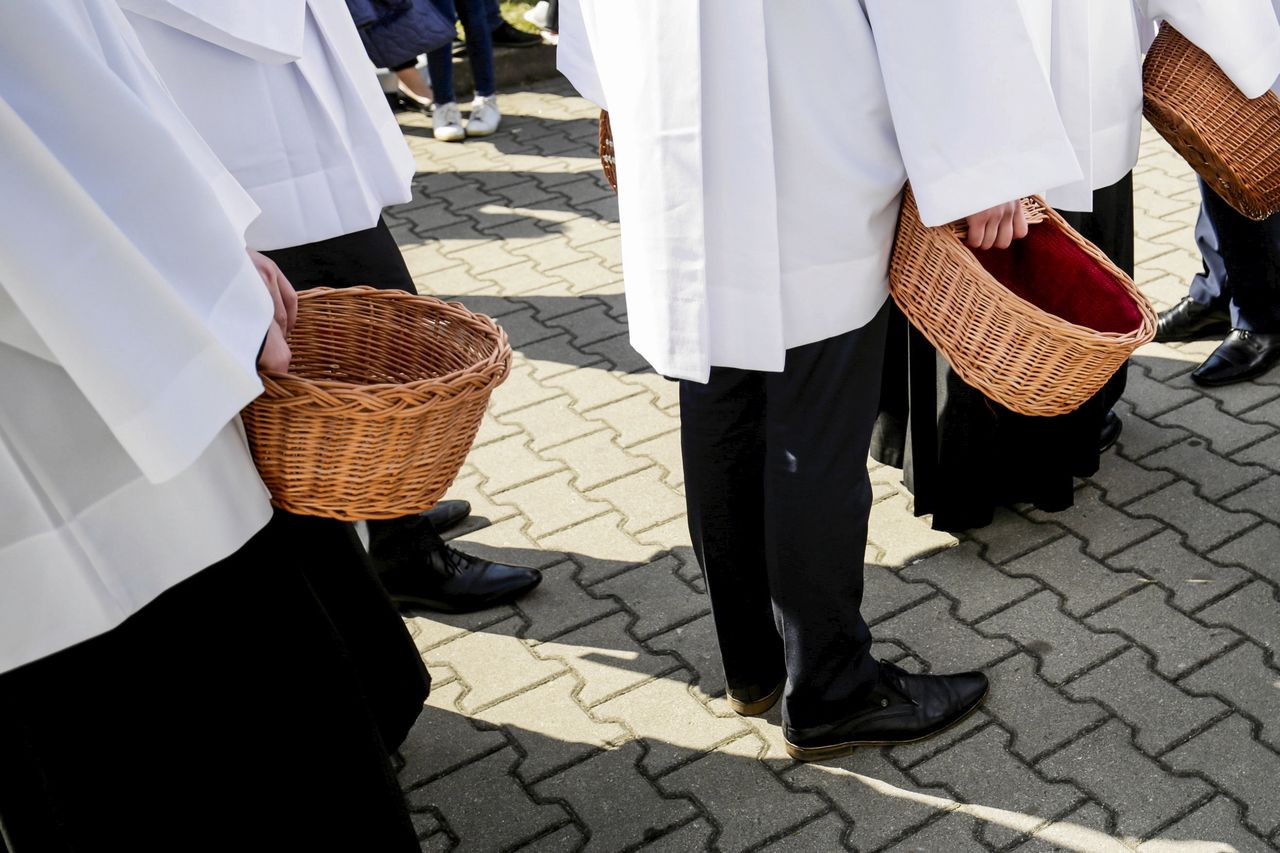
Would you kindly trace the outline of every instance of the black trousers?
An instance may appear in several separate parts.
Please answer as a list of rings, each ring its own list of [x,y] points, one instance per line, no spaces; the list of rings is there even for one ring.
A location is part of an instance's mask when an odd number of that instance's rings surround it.
[[[681,381],[682,442],[689,524],[694,548],[706,580],[728,685],[768,685],[786,672],[783,717],[794,728],[832,722],[863,697],[877,679],[878,665],[870,655],[871,635],[860,611],[871,490],[865,462],[879,396],[887,307],[863,328],[787,351],[784,371],[774,373],[715,367],[707,384]]]
[[[1269,334],[1280,332],[1280,212],[1260,221],[1254,221],[1239,213],[1216,194],[1201,179],[1202,207],[1196,230],[1196,239],[1203,256],[1204,270],[1194,278],[1190,288],[1190,296],[1201,304],[1230,312],[1234,328]]]
[[[277,514],[270,524],[235,554],[169,590],[112,631],[0,677],[0,829],[12,853],[55,851],[354,850],[417,851],[418,846],[367,689],[345,630],[309,578],[330,578],[351,593],[348,542],[341,526]]]

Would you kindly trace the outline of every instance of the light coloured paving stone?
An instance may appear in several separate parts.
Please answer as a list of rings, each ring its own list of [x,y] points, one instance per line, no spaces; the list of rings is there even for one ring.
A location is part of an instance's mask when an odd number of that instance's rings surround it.
[[[529,307],[514,311],[504,315],[500,324],[507,335],[513,349],[520,350],[534,343],[566,334],[561,330],[549,327],[535,318],[533,308]]]
[[[1271,476],[1223,501],[1225,507],[1238,512],[1246,512],[1261,516],[1275,523],[1280,523],[1280,477]]]
[[[643,775],[636,763],[641,751],[638,744],[633,743],[603,753],[535,785],[533,789],[538,797],[564,800],[592,831],[585,851],[616,851],[634,846],[696,815],[695,806],[685,798],[665,798]]]
[[[1257,516],[1244,512],[1228,511],[1196,495],[1190,482],[1178,481],[1152,495],[1134,502],[1127,507],[1127,511],[1139,515],[1152,517],[1180,531],[1187,536],[1188,544],[1198,551],[1208,551],[1257,523]]]
[[[1181,778],[1171,775],[1132,745],[1127,725],[1113,720],[1083,736],[1059,752],[1039,763],[1038,768],[1049,777],[1071,781],[1101,802],[1106,802],[1117,816],[1116,830],[1121,835],[1142,838],[1182,813],[1212,792],[1205,783],[1197,779]]]
[[[640,566],[592,587],[592,594],[615,596],[629,610],[639,617],[631,627],[632,634],[642,641],[710,612],[709,597],[696,593],[675,573],[680,564],[676,558],[670,556],[646,565]]]
[[[624,515],[623,529],[633,535],[662,523],[681,517],[685,514],[685,498],[664,481],[664,471],[656,467],[649,467],[592,489],[587,495],[593,500],[605,501]]]
[[[1131,853],[1132,848],[1119,839],[1112,837],[1108,831],[1109,817],[1106,811],[1095,803],[1087,802],[1061,820],[1052,822],[1039,830],[1025,842],[1014,848],[1015,853],[1059,853],[1063,851],[1087,851],[1091,853]]]
[[[1250,423],[1221,411],[1212,399],[1200,398],[1158,417],[1158,422],[1182,427],[1205,438],[1215,453],[1228,454],[1248,444],[1253,443],[1274,433],[1275,428],[1269,425]]]
[[[456,704],[463,713],[472,714],[493,704],[562,674],[566,668],[562,662],[552,659],[541,659],[533,655],[525,642],[515,636],[522,624],[519,619],[510,619],[481,631],[469,633],[431,650],[425,657],[430,665],[446,665],[456,672],[467,688]]]
[[[640,764],[647,775],[656,778],[732,739],[751,731],[746,722],[736,716],[716,717],[689,690],[689,674],[685,671],[677,671],[644,684],[629,692],[593,707],[592,713],[597,719],[621,722],[635,737],[644,739],[648,748]]]
[[[481,489],[485,479],[477,472],[462,474],[451,486],[442,500],[465,500],[471,505],[471,514],[456,526],[440,533],[444,538],[451,539],[507,519],[518,514],[518,510],[512,506],[491,501]]]
[[[556,274],[564,278],[570,285],[570,289],[575,293],[589,293],[604,287],[615,285],[621,282],[621,275],[603,264],[598,257],[581,248],[576,251],[587,255],[577,262],[556,268]],[[619,327],[618,332],[625,340],[626,332],[624,327]]]
[[[709,614],[646,640],[645,645],[657,652],[671,652],[677,654],[683,662],[695,675],[692,691],[705,702],[723,697],[726,689],[724,674],[712,617]]]
[[[529,522],[527,534],[536,540],[610,511],[610,504],[580,493],[570,485],[573,475],[572,471],[564,471],[503,491],[501,499],[517,507]]]
[[[520,433],[520,427],[513,424],[505,424],[498,421],[491,411],[486,410],[482,418],[481,424],[471,449],[484,446]]]
[[[1273,471],[1280,469],[1280,434],[1259,443],[1242,449],[1232,456],[1233,461],[1240,464],[1263,466]]]
[[[1275,614],[1280,611],[1280,597],[1276,596],[1275,588],[1259,579],[1218,602],[1213,603],[1197,614],[1200,619],[1210,625],[1221,625],[1223,630],[1233,630],[1251,639],[1270,654],[1272,663],[1280,663],[1280,621]]]
[[[1270,836],[1280,825],[1280,786],[1265,781],[1280,778],[1280,756],[1253,738],[1251,724],[1240,715],[1232,715],[1164,756],[1164,760],[1176,770],[1199,773],[1246,806],[1246,821],[1256,830]]]
[[[1166,383],[1193,370],[1201,360],[1174,346],[1153,342],[1140,347],[1135,360],[1148,377],[1159,382]],[[1167,276],[1159,281],[1166,282],[1167,292],[1174,297],[1166,301],[1169,305],[1176,304],[1186,293],[1186,284]],[[1143,292],[1154,299],[1159,293],[1159,284],[1153,283],[1143,286]]]
[[[903,570],[897,570],[874,564],[864,566],[864,594],[861,610],[863,617],[869,624],[873,624],[937,593],[928,583],[904,580]]]
[[[528,447],[536,453],[604,429],[598,422],[587,420],[570,409],[571,398],[566,395],[561,396],[500,416],[501,421],[518,425],[531,439]]]
[[[1126,424],[1118,441],[1117,452],[1131,460],[1139,460],[1158,450],[1173,445],[1191,435],[1181,427],[1166,427],[1137,416],[1126,401],[1122,400],[1115,407]]]
[[[1125,645],[1126,641],[1119,636],[1091,631],[1066,615],[1060,608],[1058,596],[1046,590],[976,625],[985,636],[1006,635],[1015,639],[1023,649],[1041,660],[1040,675],[1052,684],[1060,684],[1070,677],[1095,665]]]
[[[409,611],[401,614],[418,651],[425,654],[431,649],[464,635],[469,631],[482,629],[494,624],[498,624],[512,618],[515,614],[514,607],[504,606],[477,614],[453,615],[434,613],[426,611]]]
[[[602,485],[623,478],[652,466],[652,457],[640,455],[639,450],[625,451],[616,444],[614,432],[610,429],[605,429],[541,451],[541,456],[563,462],[576,474],[573,484],[580,492],[587,492]],[[670,444],[669,440],[656,439],[654,443]]]
[[[629,449],[630,453],[652,460],[662,467],[662,482],[674,490],[682,491],[685,484],[682,454],[679,441],[669,436],[663,436],[636,445]]]
[[[495,502],[512,505],[504,493],[516,486],[535,481],[564,469],[563,463],[540,458],[528,446],[529,436],[519,433],[472,449],[467,458],[469,464],[485,479],[480,489],[492,499],[499,496]]]
[[[789,791],[764,763],[755,758],[760,746],[754,737],[748,736],[732,743],[662,778],[658,784],[670,795],[689,795],[699,802],[721,829],[717,842],[718,849],[730,853],[751,849],[808,821],[829,808],[822,799],[814,795]]]
[[[506,749],[462,768],[408,794],[407,803],[411,809],[428,807],[438,810],[452,835],[460,840],[455,850],[482,853],[517,846],[542,834],[569,819],[569,815],[561,806],[554,804],[541,805],[533,801],[509,772],[519,759],[514,750]]]
[[[575,410],[582,412],[589,412],[620,401],[643,394],[643,389],[622,380],[621,375],[607,370],[577,371],[557,376],[546,381],[547,386],[566,391],[575,401]]]
[[[783,774],[784,780],[793,788],[821,793],[834,804],[846,820],[854,823],[850,841],[858,850],[876,850],[932,820],[951,802],[948,794],[942,789],[924,789],[885,759],[882,750],[864,749],[849,757],[829,762],[797,765]],[[919,794],[927,795],[923,802]]]
[[[1036,660],[1024,654],[1019,654],[992,667],[987,674],[991,681],[990,694],[983,707],[984,711],[995,718],[1013,734],[1010,749],[1026,761],[1034,762],[1046,753],[1069,742],[1082,731],[1107,715],[1097,704],[1071,702],[1038,676]]]
[[[671,673],[680,666],[672,657],[655,654],[634,640],[626,630],[632,618],[628,613],[618,613],[604,618],[555,639],[535,646],[534,651],[539,658],[571,668],[578,678],[580,688],[575,697],[585,707],[589,708],[661,676]],[[611,715],[600,713],[595,716],[603,720]]]
[[[1190,613],[1208,601],[1219,597],[1248,580],[1249,575],[1239,568],[1224,566],[1206,560],[1184,544],[1180,535],[1174,531],[1166,530],[1110,558],[1107,563],[1118,570],[1135,570],[1151,578],[1163,588],[1172,592],[1174,605]]]
[[[1244,826],[1240,808],[1225,796],[1219,795],[1206,804],[1138,846],[1138,853],[1180,853],[1202,850],[1206,853],[1263,853],[1274,851],[1275,847],[1247,830]]]
[[[564,553],[541,547],[524,533],[525,519],[518,514],[500,522],[468,532],[452,541],[451,545],[468,554],[495,562],[541,569],[563,561],[567,557]]]
[[[1079,700],[1092,700],[1102,703],[1133,729],[1134,742],[1148,755],[1159,755],[1227,710],[1225,705],[1212,697],[1191,696],[1153,670],[1151,657],[1141,649],[1132,648],[1065,686],[1066,693]]]
[[[498,726],[521,747],[524,757],[517,768],[518,775],[527,784],[584,760],[596,752],[630,738],[627,732],[619,723],[596,721],[572,698],[577,686],[573,676],[567,674],[528,690],[493,706],[477,715],[480,720]]]
[[[426,706],[398,750],[406,762],[398,774],[401,786],[411,788],[506,747],[509,741],[501,732],[479,729],[455,707],[463,691],[462,685],[456,681],[444,686],[433,684]]]
[[[956,793],[963,802],[1002,809],[1039,819],[1059,818],[1075,809],[1083,799],[1080,790],[1070,783],[1044,781],[1008,751],[1009,735],[996,726],[990,726],[941,754],[913,768],[912,775],[924,785],[943,787]],[[1017,840],[1024,833],[1005,826],[986,824],[979,831],[988,843],[1004,846]],[[973,772],[976,767],[982,767],[984,772]]]
[[[908,497],[898,494],[872,505],[869,523],[868,539],[878,547],[883,565],[893,568],[902,567],[940,550],[953,546],[957,540],[952,534],[931,529],[928,518],[915,518],[908,508]]]
[[[1085,552],[1094,558],[1103,558],[1156,532],[1162,526],[1155,520],[1134,518],[1125,513],[1138,511],[1133,508],[1152,498],[1133,503],[1123,512],[1105,503],[1098,488],[1087,484],[1075,489],[1075,506],[1063,512],[1050,514],[1033,509],[1029,516],[1036,521],[1051,521],[1069,530],[1084,542]]]
[[[525,261],[496,270],[475,274],[478,279],[496,284],[504,295],[510,297],[526,297],[552,284],[557,280],[554,275],[539,271],[533,261]],[[543,241],[537,241],[514,245],[516,241],[505,241],[513,253]]]
[[[1234,564],[1248,568],[1258,575],[1280,585],[1280,528],[1273,524],[1266,523],[1258,526],[1207,555],[1214,561]]]
[[[716,829],[702,817],[665,834],[637,849],[646,853],[691,853],[691,851],[706,851],[712,849],[711,845]]]
[[[1236,708],[1248,714],[1260,723],[1260,738],[1280,751],[1280,669],[1268,666],[1262,649],[1251,643],[1245,643],[1183,679],[1179,684],[1189,691],[1220,696]]]
[[[981,822],[967,813],[961,812],[950,812],[924,828],[888,848],[886,853],[935,853],[944,849],[950,853],[968,853],[989,850],[986,846],[975,839],[975,833],[981,831]]]
[[[1131,501],[1155,491],[1170,481],[1174,477],[1170,472],[1159,470],[1148,470],[1148,459],[1144,459],[1143,466],[1133,463],[1117,452],[1110,452],[1100,456],[1100,467],[1098,472],[1089,478],[1090,482],[1102,489],[1105,501],[1115,506],[1122,506]]]
[[[619,445],[626,449],[659,436],[667,435],[679,429],[680,423],[678,418],[656,407],[653,393],[641,393],[604,406],[591,409],[585,413],[586,417],[605,423],[617,432]]]
[[[506,381],[495,390],[490,402],[490,412],[499,417],[508,413],[560,395],[558,388],[542,386],[533,375],[534,367],[528,363],[523,363],[513,360],[513,365]]]
[[[543,579],[538,587],[518,600],[514,606],[527,620],[527,624],[519,633],[523,638],[542,641],[554,638],[618,610],[620,606],[614,599],[606,597],[592,597],[574,579],[579,569],[573,562],[563,562],[543,570]]]
[[[433,279],[435,274],[447,270],[462,267],[462,262],[458,259],[447,257],[442,253],[440,244],[433,242],[427,242],[401,251],[411,275],[420,292],[429,293],[438,286]]]
[[[940,589],[956,603],[956,615],[966,622],[975,621],[1039,588],[1035,581],[1009,577],[991,567],[980,555],[981,547],[974,542],[964,542],[954,547],[933,555],[900,570],[897,576],[908,581],[922,581]]]
[[[1192,438],[1144,458],[1142,465],[1151,468],[1163,468],[1194,484],[1200,495],[1214,501],[1272,474],[1269,470],[1260,466],[1238,465],[1210,451],[1202,439]]]
[[[996,509],[992,523],[984,527],[966,532],[965,538],[982,544],[985,548],[983,555],[989,562],[999,565],[1041,546],[1063,535],[1063,530],[1052,523],[1032,521],[1009,509],[1001,507]]]
[[[565,239],[556,239],[539,243],[535,245],[518,249],[515,253],[533,262],[536,270],[543,273],[562,268],[568,265],[582,261],[584,257],[583,253],[579,250],[570,246]]]
[[[944,599],[934,597],[880,624],[875,627],[875,634],[879,640],[895,640],[927,662],[934,672],[951,672],[981,669],[1014,650],[1013,644],[1003,639],[987,639],[951,615]]]
[[[654,393],[654,403],[659,409],[668,410],[679,405],[679,382],[674,381],[655,373],[646,372],[637,374],[625,374],[621,378],[624,382],[646,388]],[[625,312],[625,305],[618,306]]]
[[[582,216],[560,224],[558,231],[573,248],[594,251],[596,244],[619,242],[620,229],[617,223],[604,222],[589,216]]]
[[[621,530],[622,516],[614,510],[540,540],[543,546],[570,554],[573,560],[583,568],[576,579],[583,586],[588,587],[636,566],[651,562],[666,553],[656,545],[639,543]]]
[[[1084,554],[1081,541],[1072,536],[1066,536],[1005,565],[1005,571],[1014,576],[1035,578],[1042,584],[1059,592],[1063,597],[1063,608],[1076,617],[1093,610],[1146,583],[1142,577],[1130,572],[1117,572]]]
[[[446,257],[462,263],[473,277],[503,269],[519,263],[524,259],[520,256],[510,253],[490,240],[470,241],[450,241],[443,241]],[[449,289],[457,293],[467,292],[451,283]]]
[[[627,332],[627,326],[609,315],[607,306],[590,298],[581,300],[579,310],[560,315],[547,321],[549,325],[565,330],[570,336],[574,346],[578,348],[586,344],[592,343]],[[567,277],[574,271],[572,267],[559,271]]]
[[[844,849],[843,838],[850,827],[837,813],[831,812],[810,821],[802,826],[788,830],[781,837],[759,849],[764,853],[824,853]]]
[[[1125,633],[1154,655],[1154,668],[1165,677],[1175,678],[1192,667],[1213,657],[1237,639],[1237,635],[1225,628],[1206,628],[1168,604],[1165,591],[1153,586],[1149,586],[1089,617],[1086,622],[1097,630]]]
[[[595,368],[584,372],[589,376],[603,371],[605,366],[602,360],[595,356],[586,355],[573,348],[566,334],[523,346],[519,353],[522,363],[529,366],[529,377],[549,392],[556,390],[556,386],[550,384],[549,380],[578,372],[585,368]]]

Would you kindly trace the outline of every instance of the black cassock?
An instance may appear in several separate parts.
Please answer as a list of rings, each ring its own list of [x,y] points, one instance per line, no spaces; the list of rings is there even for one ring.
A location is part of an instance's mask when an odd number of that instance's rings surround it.
[[[1099,438],[1105,416],[1120,398],[1126,384],[1127,362],[1099,392],[1074,412],[1054,417],[1031,417],[1014,413],[963,382],[923,336],[911,327],[896,306],[892,309],[884,370],[880,412],[872,442],[873,459],[904,470],[904,483],[913,492],[915,515],[933,514],[933,528],[957,532],[990,524],[996,507],[1025,502],[1045,511],[1062,511],[1072,506],[1075,478],[1091,476],[1099,467]],[[1094,193],[1093,213],[1061,212],[1068,223],[1094,243],[1130,276],[1134,270],[1132,174]]]

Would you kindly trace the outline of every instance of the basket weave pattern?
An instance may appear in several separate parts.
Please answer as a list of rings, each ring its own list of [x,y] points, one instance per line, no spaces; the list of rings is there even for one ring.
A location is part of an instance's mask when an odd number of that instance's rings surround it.
[[[962,379],[1008,409],[1025,415],[1051,416],[1072,412],[1097,392],[1136,348],[1154,338],[1156,314],[1128,277],[1039,198],[1023,201],[1027,222],[1060,229],[1092,259],[1102,266],[1135,304],[1141,317],[1140,327],[1126,333],[1100,332],[1055,317],[1016,295],[992,277],[963,243],[964,223],[934,228],[924,226],[909,187],[904,193],[898,233],[891,262],[890,283],[892,296],[905,315],[945,357]]]
[[[263,374],[264,392],[242,415],[255,460],[276,505],[291,512],[347,520],[395,518],[431,508],[453,482],[474,440],[492,390],[508,376],[512,352],[504,331],[489,317],[470,312],[461,305],[397,291],[360,287],[334,290],[322,288],[301,292],[296,327],[290,339],[293,356],[289,375]]]
[[[1151,124],[1220,196],[1243,215],[1258,221],[1280,210],[1280,99],[1271,91],[1251,101],[1240,92],[1212,59],[1166,23],[1162,27],[1144,63],[1144,114]]]
[[[608,111],[602,111],[599,120],[599,143],[598,147],[601,164],[605,177],[612,189],[616,192],[618,188],[614,144]]]

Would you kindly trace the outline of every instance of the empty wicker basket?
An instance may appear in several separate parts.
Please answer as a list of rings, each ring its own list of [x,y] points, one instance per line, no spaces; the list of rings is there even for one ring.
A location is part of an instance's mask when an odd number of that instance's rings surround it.
[[[1212,59],[1166,23],[1162,27],[1144,63],[1144,113],[1148,120],[1218,194],[1242,214],[1258,221],[1280,210],[1280,99],[1272,91],[1252,100],[1239,91]]]
[[[243,419],[258,468],[277,506],[295,513],[347,520],[394,518],[430,509],[452,483],[474,440],[492,390],[508,376],[512,354],[505,332],[489,317],[472,313],[460,304],[396,291],[361,287],[335,290],[321,288],[300,293],[297,323],[290,340],[293,356],[289,375],[263,374],[264,394],[243,411]]]
[[[1007,250],[973,251],[963,244],[964,223],[932,228],[922,225],[910,187],[905,192],[890,273],[891,294],[906,316],[944,356],[963,380],[1013,411],[1027,415],[1052,416],[1075,410],[1098,391],[1136,348],[1154,338],[1156,313],[1130,280],[1104,254],[1067,225],[1043,200],[1035,197],[1023,201],[1031,232]]]

